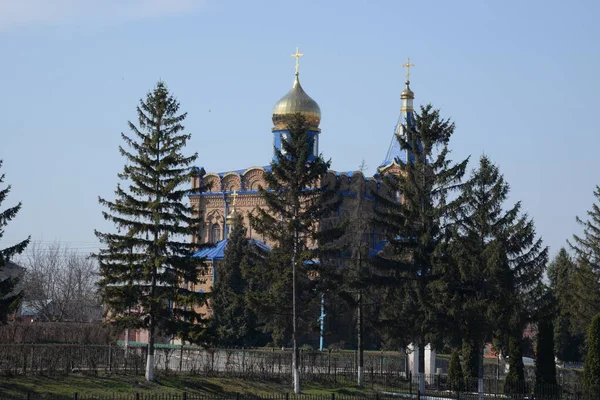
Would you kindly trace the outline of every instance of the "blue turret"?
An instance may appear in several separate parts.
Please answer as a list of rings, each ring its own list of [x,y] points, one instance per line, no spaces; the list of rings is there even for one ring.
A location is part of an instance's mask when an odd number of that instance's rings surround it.
[[[407,68],[405,87],[401,94],[401,112],[393,134],[391,142],[385,157],[379,168],[380,169],[384,168],[396,162],[396,160],[405,163],[413,157],[408,150],[400,148],[400,145],[397,139],[397,135],[404,136],[404,126],[411,126],[414,122],[414,110],[413,106],[414,94],[410,88],[410,67],[414,66],[414,64],[410,64],[410,57],[407,62],[403,66]]]

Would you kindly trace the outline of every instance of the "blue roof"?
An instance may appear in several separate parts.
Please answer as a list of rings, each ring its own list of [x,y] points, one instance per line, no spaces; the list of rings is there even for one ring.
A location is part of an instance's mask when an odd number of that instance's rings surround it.
[[[193,254],[193,257],[204,258],[212,260],[220,260],[224,258],[224,252],[228,242],[227,238],[218,242],[213,246],[200,250]],[[261,249],[266,251],[270,251],[272,249],[264,243],[258,240],[250,239],[249,242],[255,245]]]

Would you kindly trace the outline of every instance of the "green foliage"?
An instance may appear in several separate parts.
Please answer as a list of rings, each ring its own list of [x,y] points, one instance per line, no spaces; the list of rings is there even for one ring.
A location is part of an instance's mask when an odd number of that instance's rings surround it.
[[[587,341],[587,353],[584,365],[584,380],[586,385],[589,386],[600,387],[600,313],[593,317],[593,318],[588,330]]]
[[[509,339],[509,372],[506,377],[505,384],[505,393],[526,393],[527,389],[524,374],[523,354],[522,347],[522,336],[521,332],[515,332]]]
[[[464,379],[463,370],[461,366],[458,350],[454,350],[452,353],[448,369],[448,382],[452,391],[463,391],[464,385]]]
[[[571,332],[582,336],[587,332],[590,322],[600,307],[600,265],[600,186],[596,186],[594,192],[595,202],[587,213],[588,219],[584,221],[577,216],[576,220],[583,229],[583,235],[573,235],[573,239],[567,243],[573,252],[576,268],[573,270],[575,277],[569,277],[571,282],[565,284],[572,291],[569,311],[570,309],[569,321]]]
[[[463,367],[464,376],[467,378],[478,378],[479,355],[480,353],[478,345],[468,340],[464,340],[462,345]]]
[[[558,359],[564,361],[578,361],[583,359],[583,351],[586,329],[591,319],[591,315],[597,292],[597,286],[594,282],[593,275],[586,265],[578,265],[574,262],[565,249],[561,248],[557,255],[549,265],[547,272],[553,296],[556,300],[557,312],[554,323],[554,332],[555,352]]]
[[[481,362],[483,344],[492,340],[494,333],[506,333],[511,329],[522,331],[525,321],[533,307],[538,287],[547,259],[547,248],[542,247],[541,239],[536,239],[533,222],[525,215],[520,215],[520,202],[507,210],[506,203],[510,189],[497,167],[485,156],[481,156],[478,169],[473,171],[456,202],[458,206],[453,209],[452,219],[455,223],[451,230],[451,239],[447,247],[449,260],[437,269],[442,278],[432,286],[438,294],[439,315],[450,319],[448,335],[462,337],[465,375],[474,378],[482,378]]]
[[[17,310],[22,296],[22,292],[16,289],[21,274],[20,267],[9,262],[14,256],[22,253],[30,242],[30,236],[28,238],[16,244],[0,250],[0,324],[5,323],[8,316]],[[4,229],[16,216],[22,207],[20,202],[16,205],[8,208],[4,210],[0,210],[0,240],[4,234]],[[5,201],[11,189],[10,185],[0,189],[0,206]],[[0,173],[0,185],[4,182],[5,175]],[[0,160],[0,169],[4,161]]]
[[[255,292],[262,292],[262,287],[257,285],[258,276],[264,272],[264,260],[265,254],[252,242],[246,238],[247,231],[243,224],[242,217],[238,213],[233,221],[224,253],[224,259],[215,266],[216,278],[211,301],[213,315],[210,321],[210,328],[216,332],[218,346],[225,347],[240,347],[257,346],[261,336],[257,326],[258,322],[255,310],[252,306],[252,297]]]
[[[546,315],[541,317],[538,322],[538,329],[536,341],[536,390],[538,393],[542,393],[545,387],[557,384],[556,375],[556,367],[554,353],[554,332],[553,319],[551,315]]]
[[[585,221],[576,216],[576,220],[583,228],[583,236],[573,235],[573,241],[568,243],[575,254],[575,258],[589,265],[589,266],[594,273],[600,273],[600,186],[596,186],[594,193],[597,203],[594,203],[591,210],[587,212],[589,219]]]
[[[292,299],[296,301],[298,332],[308,332],[316,318],[321,292],[332,286],[335,277],[330,260],[334,254],[340,254],[336,242],[344,231],[338,226],[327,229],[318,222],[333,215],[342,202],[335,187],[330,186],[324,178],[331,163],[319,156],[312,160],[313,144],[305,117],[297,113],[288,126],[287,139],[282,141],[283,153],[275,148],[275,158],[271,165],[271,170],[263,173],[267,188],[259,187],[260,196],[264,199],[266,207],[257,209],[257,215],[251,215],[250,220],[254,230],[276,244],[268,257],[268,267],[264,274],[266,289],[261,300],[262,307],[261,319],[277,345],[288,343],[293,316]],[[296,270],[296,296],[293,296],[292,274]],[[316,276],[320,279],[310,280]]]
[[[120,134],[128,148],[120,146],[119,151],[126,161],[123,171],[118,176],[124,184],[117,184],[115,200],[99,199],[99,203],[107,209],[103,213],[104,218],[116,225],[116,232],[108,233],[94,232],[104,246],[97,255],[100,268],[100,290],[111,321],[124,327],[149,329],[151,355],[156,334],[176,335],[186,340],[197,342],[202,340],[204,318],[195,308],[206,301],[205,295],[194,290],[194,286],[200,283],[199,272],[203,265],[201,260],[192,257],[193,252],[202,246],[188,241],[201,221],[194,216],[192,208],[184,203],[193,191],[188,188],[191,177],[202,173],[193,167],[197,154],[187,157],[181,154],[191,135],[180,133],[185,129],[182,124],[187,114],[179,114],[179,105],[162,81],[158,83],[137,108],[139,126],[129,122],[132,137]]]
[[[404,134],[396,137],[401,149],[409,155],[407,163],[397,159],[401,170],[399,174],[383,174],[382,190],[373,194],[376,202],[374,226],[384,233],[387,243],[386,248],[374,259],[382,298],[380,325],[386,335],[406,344],[412,341],[422,346],[431,339],[427,335],[439,333],[443,329],[435,312],[436,299],[429,287],[439,278],[434,268],[444,261],[445,223],[456,203],[448,201],[448,196],[459,188],[468,160],[455,164],[448,159],[449,151],[448,145],[454,130],[454,123],[441,118],[439,112],[429,105],[421,108],[420,113],[415,115],[414,122],[404,127]],[[419,362],[420,368],[424,368],[424,362]],[[425,352],[420,352],[420,358]]]

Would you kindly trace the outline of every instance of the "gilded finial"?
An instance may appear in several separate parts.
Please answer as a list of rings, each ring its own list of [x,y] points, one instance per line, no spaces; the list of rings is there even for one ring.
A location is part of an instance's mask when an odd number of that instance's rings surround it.
[[[414,64],[410,63],[410,57],[408,57],[407,62],[406,64],[401,65],[407,69],[406,76],[406,83],[408,84],[410,81],[410,67],[415,66]]]
[[[231,196],[232,196],[233,199],[232,206],[234,209],[235,211],[236,199],[238,195],[236,189],[234,188]]]
[[[234,188],[231,197],[233,198],[232,205],[232,210],[226,218],[226,222],[228,225],[232,225],[236,215],[235,204],[236,206],[236,199],[238,195],[235,189]]]
[[[299,74],[299,58],[305,55],[299,52],[299,48],[297,46],[296,51],[296,52],[297,53],[290,55],[296,59],[295,68],[295,75],[298,76]]]

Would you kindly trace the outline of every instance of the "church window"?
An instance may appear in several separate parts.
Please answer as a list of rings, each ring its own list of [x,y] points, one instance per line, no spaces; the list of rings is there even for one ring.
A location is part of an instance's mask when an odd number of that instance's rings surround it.
[[[313,154],[316,158],[318,155],[318,135],[314,135],[313,138]]]
[[[281,136],[281,154],[283,155],[287,154],[286,150],[284,148],[283,142],[286,141],[287,143],[288,139],[288,134],[286,133],[282,133]]]
[[[221,230],[219,225],[215,223],[215,224],[212,225],[211,232],[211,242],[214,243],[215,243],[221,240]]]

